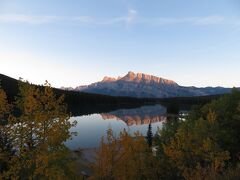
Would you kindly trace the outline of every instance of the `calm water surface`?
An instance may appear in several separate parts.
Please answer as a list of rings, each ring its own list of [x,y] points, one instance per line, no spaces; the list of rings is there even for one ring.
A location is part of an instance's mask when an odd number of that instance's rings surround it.
[[[152,106],[144,106],[139,108],[133,109],[121,109],[107,113],[101,114],[93,114],[86,116],[71,117],[71,121],[77,120],[77,125],[70,130],[73,132],[77,132],[77,136],[73,136],[71,140],[69,140],[65,143],[70,149],[75,150],[79,148],[93,148],[98,147],[102,137],[105,137],[108,129],[111,127],[115,135],[118,135],[124,128],[132,134],[136,131],[139,131],[142,135],[146,135],[148,128],[150,122],[152,126],[153,135],[157,131],[158,127],[161,128],[164,121],[166,121],[166,108],[160,105],[156,105]]]

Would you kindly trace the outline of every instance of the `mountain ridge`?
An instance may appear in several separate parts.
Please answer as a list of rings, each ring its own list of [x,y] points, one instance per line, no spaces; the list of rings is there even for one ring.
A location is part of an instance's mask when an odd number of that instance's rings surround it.
[[[109,82],[122,81],[135,82],[139,82],[144,81],[150,83],[150,82],[161,83],[176,84],[177,86],[177,83],[172,80],[170,80],[159,77],[156,76],[143,73],[135,73],[131,71],[129,71],[125,76],[121,77],[120,76],[117,78],[106,76],[105,76],[101,82]]]
[[[129,71],[125,76],[116,78],[112,77],[105,76],[101,81],[93,83],[89,85],[79,86],[75,88],[64,88],[76,91],[101,94],[115,96],[124,96],[144,98],[160,98],[179,97],[183,97],[202,96],[222,94],[229,93],[231,92],[231,88],[218,87],[208,87],[200,88],[192,86],[186,87],[188,86],[181,86],[177,83],[175,81],[147,74],[141,73],[136,73]]]

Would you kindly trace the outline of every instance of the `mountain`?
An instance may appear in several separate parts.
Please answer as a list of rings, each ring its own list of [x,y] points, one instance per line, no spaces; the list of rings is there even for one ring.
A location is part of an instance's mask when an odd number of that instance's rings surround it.
[[[103,113],[116,110],[116,109],[123,108],[134,108],[139,107],[146,104],[152,104],[157,102],[157,100],[155,99],[142,99],[130,97],[116,97],[99,94],[92,93],[88,93],[61,89],[53,88],[54,93],[58,96],[65,95],[65,102],[67,105],[70,112],[74,115],[85,115],[95,113]],[[12,103],[14,102],[16,96],[18,96],[19,92],[19,85],[20,81],[5,75],[1,74],[0,75],[0,88],[4,90],[6,92],[9,102]],[[31,84],[32,86],[36,86],[37,87],[41,90],[43,90],[43,86]]]
[[[125,76],[116,78],[110,77],[104,77],[102,81],[94,83],[89,85],[83,86],[79,86],[75,88],[63,88],[66,89],[70,89],[76,91],[101,94],[115,96],[123,96],[143,98],[160,98],[179,97],[183,97],[204,96],[222,94],[229,93],[231,90],[231,88],[215,87],[198,88],[196,87],[185,87],[179,85],[174,81],[151,75],[140,73],[136,73],[129,71]]]
[[[68,106],[68,110],[75,116],[80,115],[85,115],[95,113],[104,113],[124,108],[135,108],[140,107],[144,105],[156,104],[156,103],[164,105],[170,113],[175,112],[179,109],[188,109],[193,105],[205,104],[215,99],[217,99],[222,96],[219,95],[183,97],[161,98],[162,99],[156,98],[145,98],[125,97],[120,94],[122,96],[111,96],[102,94],[82,92],[82,90],[70,88],[67,88],[68,90],[53,88],[54,93],[58,96],[65,94],[65,102]],[[6,92],[9,102],[13,103],[15,99],[19,92],[19,88],[18,86],[20,81],[5,75],[0,74],[0,87]],[[116,79],[105,78],[104,81],[106,82],[98,82],[101,84],[115,83],[121,79],[120,77]],[[31,84],[32,86],[36,86],[43,91],[43,86]],[[81,89],[85,89],[93,85],[87,86],[81,86]],[[212,91],[211,87],[208,91]],[[99,84],[95,82],[96,86]],[[130,82],[127,83],[131,84]]]

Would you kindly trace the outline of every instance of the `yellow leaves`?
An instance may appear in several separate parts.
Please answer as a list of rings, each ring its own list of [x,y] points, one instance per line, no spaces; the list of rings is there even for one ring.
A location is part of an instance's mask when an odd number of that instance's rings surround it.
[[[203,144],[202,148],[204,153],[207,153],[207,156],[205,156],[206,160],[210,161],[213,163],[211,164],[214,169],[215,170],[217,171],[222,170],[225,164],[225,160],[226,161],[230,159],[230,153],[228,151],[224,151],[217,147],[216,143],[211,140],[209,139],[211,138],[207,138],[207,139],[203,141]]]
[[[10,109],[10,105],[8,103],[6,94],[1,88],[0,90],[0,119],[4,117],[4,115],[9,113]]]
[[[53,179],[67,179],[65,171],[69,171],[67,170],[69,159],[68,152],[63,144],[71,135],[69,131],[71,124],[69,120],[69,116],[66,112],[66,108],[63,102],[63,96],[57,98],[54,93],[52,88],[47,84],[41,89],[28,83],[21,82],[19,86],[20,92],[16,101],[17,108],[20,112],[20,116],[16,117],[12,115],[10,117],[7,125],[8,129],[8,135],[11,139],[11,143],[15,152],[13,156],[9,158],[9,168],[6,172],[6,177],[25,179],[40,179],[44,178]],[[0,106],[6,104],[6,96],[0,89]]]
[[[111,128],[108,132],[107,141],[106,143],[102,142],[96,158],[96,163],[93,165],[94,173],[93,179],[141,179],[140,177],[146,176],[146,172],[148,168],[146,166],[146,160],[149,159],[152,155],[151,151],[146,151],[148,150],[148,146],[143,136],[141,136],[139,132],[136,132],[134,136],[129,135],[125,130],[121,132],[118,137],[114,137]]]
[[[178,159],[182,158],[182,152],[180,150],[179,146],[177,146],[178,142],[177,144],[177,140],[171,140],[171,143],[168,145],[163,145],[163,149],[165,154],[170,157],[173,161],[177,161]]]
[[[206,138],[208,139],[203,140],[203,146],[202,147],[204,152],[209,152],[213,147],[212,146],[213,142],[209,139],[211,138]]]
[[[175,135],[175,137],[171,140],[169,144],[163,144],[164,152],[170,159],[174,168],[175,165],[181,172],[183,177],[187,179],[193,179],[198,177],[203,178],[205,169],[208,174],[209,168],[213,171],[217,173],[221,171],[224,166],[226,161],[230,160],[229,152],[223,150],[219,147],[215,138],[214,132],[212,126],[208,126],[211,124],[213,126],[216,121],[216,115],[214,112],[210,111],[207,118],[207,121],[201,118],[191,124],[187,121],[182,124]]]
[[[213,111],[211,109],[207,115],[207,120],[210,121],[208,122],[212,124],[216,121],[217,117],[216,113]]]

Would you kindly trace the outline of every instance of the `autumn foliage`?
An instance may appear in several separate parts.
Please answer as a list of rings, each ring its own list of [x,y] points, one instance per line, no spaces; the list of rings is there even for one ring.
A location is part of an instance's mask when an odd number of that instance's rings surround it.
[[[0,171],[1,169],[0,179],[67,179],[71,178],[71,162],[68,150],[63,143],[69,138],[71,137],[69,130],[72,125],[69,120],[69,116],[66,111],[66,107],[63,102],[63,96],[59,97],[55,96],[50,85],[46,82],[42,90],[26,82],[21,82],[19,85],[20,92],[14,104],[10,105],[8,103],[6,95],[1,89],[0,92],[0,115],[1,123],[0,130],[1,136],[0,143]]]
[[[151,130],[151,125],[149,125],[149,130],[146,137],[138,132],[131,134],[125,130],[116,136],[110,128],[107,133],[107,137],[102,139],[101,143],[96,155],[96,161],[90,165],[93,171],[89,179],[100,180],[141,180],[178,179],[197,180],[240,179],[240,137],[239,133],[240,125],[240,92],[234,89],[231,94],[226,95],[203,106],[197,106],[192,109],[186,117],[182,118],[175,116],[170,116],[161,129],[153,136]],[[57,96],[47,81],[43,87],[33,86],[27,82],[20,82],[19,87],[19,93],[14,103],[10,104],[5,92],[0,88],[0,179],[82,179],[75,174],[76,165],[71,157],[71,153],[64,144],[67,139],[71,138],[71,134],[69,130],[74,124],[70,123],[69,118],[64,101],[64,96]]]
[[[114,179],[118,180],[127,179],[176,179],[201,180],[236,179],[240,179],[240,137],[239,133],[240,125],[240,92],[234,89],[232,93],[201,107],[197,105],[184,119],[170,116],[163,126],[154,137],[153,146],[158,149],[156,157],[143,135],[137,133],[133,136],[124,131],[117,137],[113,136],[113,132],[109,129],[108,133],[108,137],[106,142],[102,141],[94,166],[94,174],[91,179]]]
[[[122,131],[118,137],[115,137],[111,129],[109,129],[107,133],[107,137],[106,142],[102,139],[101,145],[99,150],[97,154],[96,162],[93,166],[94,174],[90,179],[100,179],[104,180],[123,179],[121,180],[127,179],[131,180],[138,179],[150,179],[149,177],[153,175],[151,173],[153,164],[152,153],[144,137],[138,131],[132,137],[126,130]]]

